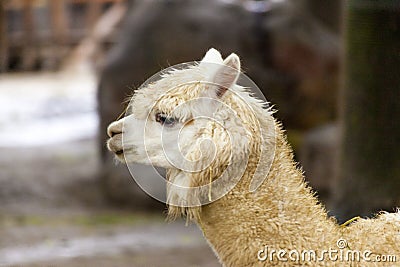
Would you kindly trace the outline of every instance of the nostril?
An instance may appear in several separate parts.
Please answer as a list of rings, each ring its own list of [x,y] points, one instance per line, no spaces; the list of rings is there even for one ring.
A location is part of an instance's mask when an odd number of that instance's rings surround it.
[[[114,122],[112,124],[111,123],[107,129],[107,133],[110,138],[114,137],[115,135],[123,133],[122,132],[122,128],[120,123]]]

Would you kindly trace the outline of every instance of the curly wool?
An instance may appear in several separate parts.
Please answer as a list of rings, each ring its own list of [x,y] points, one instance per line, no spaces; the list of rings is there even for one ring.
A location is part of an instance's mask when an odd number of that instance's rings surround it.
[[[335,260],[326,259],[320,262],[312,261],[280,261],[276,256],[261,262],[258,258],[258,252],[266,247],[277,251],[283,249],[288,252],[294,250],[301,252],[310,250],[318,252],[331,249],[340,250],[337,245],[338,240],[346,240],[349,249],[362,252],[368,250],[372,252],[371,258],[375,255],[397,255],[397,261],[400,261],[400,213],[382,213],[374,219],[360,219],[346,227],[339,226],[333,218],[329,218],[324,208],[317,200],[313,192],[306,184],[302,173],[293,159],[293,154],[279,125],[276,123],[277,143],[275,157],[270,171],[267,178],[257,191],[253,193],[248,192],[249,179],[253,170],[247,169],[245,174],[235,188],[221,199],[202,207],[201,211],[197,207],[198,217],[197,222],[221,263],[225,266],[292,266],[296,265],[307,266],[343,266],[351,263]],[[386,263],[372,262],[355,262],[355,266],[391,266]]]

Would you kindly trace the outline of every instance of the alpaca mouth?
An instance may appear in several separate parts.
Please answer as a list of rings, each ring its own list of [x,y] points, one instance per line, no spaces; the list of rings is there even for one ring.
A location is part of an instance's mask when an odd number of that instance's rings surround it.
[[[124,152],[124,150],[122,144],[122,138],[119,137],[121,136],[116,135],[114,136],[108,140],[107,145],[108,150],[109,150],[119,156],[123,154]]]
[[[113,137],[108,140],[107,145],[108,150],[114,153],[118,158],[122,160],[126,154],[131,155],[136,155],[137,153],[137,149],[136,147],[132,145],[128,146],[124,146],[122,143],[122,139],[118,135]]]

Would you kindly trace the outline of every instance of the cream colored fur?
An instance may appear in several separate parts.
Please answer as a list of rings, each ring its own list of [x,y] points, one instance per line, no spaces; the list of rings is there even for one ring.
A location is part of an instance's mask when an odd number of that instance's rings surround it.
[[[194,172],[183,171],[173,166],[160,156],[162,152],[157,144],[152,144],[150,154],[151,162],[159,166],[166,167],[169,181],[185,186],[199,186],[208,184],[210,175],[214,181],[227,169],[229,175],[226,179],[226,184],[231,179],[238,179],[236,186],[221,198],[207,205],[188,207],[183,204],[188,202],[199,203],[206,198],[208,191],[204,189],[195,195],[190,195],[183,189],[167,188],[168,198],[183,205],[169,205],[169,216],[173,219],[182,215],[197,223],[222,264],[228,266],[400,266],[400,213],[382,213],[374,219],[360,219],[345,227],[339,226],[334,219],[328,217],[326,212],[304,180],[303,174],[293,159],[293,154],[280,124],[273,118],[271,110],[263,108],[263,103],[252,97],[241,87],[235,84],[235,76],[228,73],[227,78],[232,77],[232,84],[227,83],[229,88],[235,93],[228,91],[219,100],[227,105],[208,107],[213,115],[224,121],[224,127],[215,123],[193,121],[182,126],[184,131],[181,143],[186,159],[197,161],[210,149],[202,149],[199,140],[208,139],[214,142],[217,156],[207,168]],[[135,130],[148,113],[147,107],[155,105],[157,110],[167,113],[173,113],[183,121],[188,120],[202,107],[190,105],[178,110],[178,105],[203,95],[219,98],[212,91],[216,89],[211,86],[206,88],[200,83],[181,84],[186,82],[215,79],[219,74],[218,67],[212,70],[207,69],[202,64],[189,70],[177,71],[167,74],[163,79],[140,90],[133,97],[133,110],[131,115],[124,119],[111,124],[108,130],[111,137],[108,143],[109,149],[115,152],[122,150],[121,134],[131,135],[129,122]],[[279,261],[276,255],[271,260],[259,261],[258,256],[265,246],[276,251],[280,249],[301,251],[312,250],[319,252],[323,250],[335,249],[341,251],[337,246],[338,239],[345,239],[348,245],[343,251],[347,249],[372,252],[371,257],[377,254],[397,255],[397,263],[357,262],[353,263],[336,260],[314,261]],[[203,61],[221,64],[233,64],[233,69],[240,69],[237,55],[232,55],[224,61],[217,50],[210,50]],[[124,151],[126,160],[145,163],[149,163],[140,153],[140,144],[132,137],[129,141],[136,150],[132,153]],[[248,191],[258,165],[267,177],[255,192]],[[270,170],[268,162],[259,162],[261,150],[271,154],[265,160],[271,160],[272,164]],[[230,143],[227,133],[239,136]],[[150,126],[153,132],[160,128],[153,121]],[[213,188],[214,195],[224,188]],[[168,89],[168,96],[159,98]],[[125,161],[119,152],[118,159]],[[181,85],[170,89],[173,84]],[[235,113],[228,113],[228,108]],[[153,113],[148,118],[152,120]]]

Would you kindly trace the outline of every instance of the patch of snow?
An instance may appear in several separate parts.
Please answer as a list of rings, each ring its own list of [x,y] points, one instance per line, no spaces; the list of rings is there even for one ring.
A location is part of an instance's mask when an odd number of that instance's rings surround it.
[[[96,78],[89,73],[80,73],[79,75],[70,72],[66,73],[22,74],[1,75],[0,80],[0,147],[26,147],[47,145],[79,139],[94,137],[97,131],[98,121],[96,109]]]

